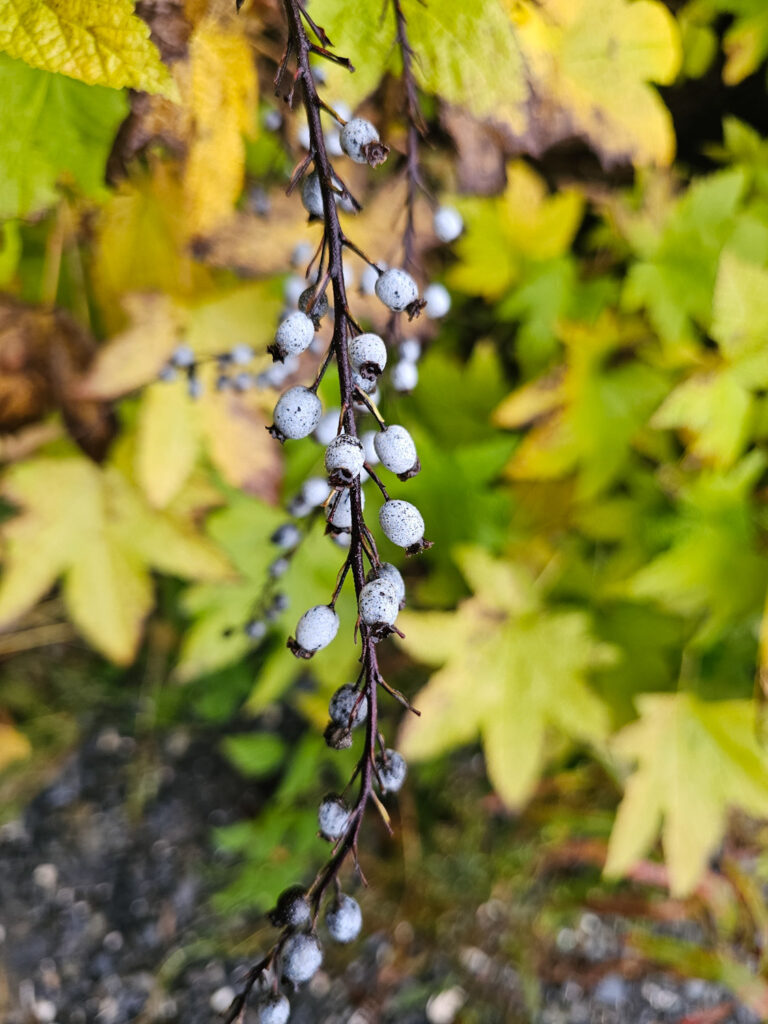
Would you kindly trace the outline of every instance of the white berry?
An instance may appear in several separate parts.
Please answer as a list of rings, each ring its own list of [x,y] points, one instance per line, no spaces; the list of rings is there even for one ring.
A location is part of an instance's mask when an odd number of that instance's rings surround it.
[[[275,927],[299,930],[309,924],[311,920],[311,908],[306,895],[306,890],[301,886],[291,886],[279,895],[275,908],[267,915]]]
[[[460,213],[454,207],[446,206],[441,206],[435,212],[433,219],[433,228],[439,240],[446,244],[450,243],[460,236],[464,227],[463,219]]]
[[[314,431],[320,420],[322,412],[322,407],[319,399],[315,393],[309,389],[299,385],[289,389],[279,398],[274,411],[274,428],[281,439],[300,439],[306,437]]]
[[[328,411],[318,422],[314,432],[314,437],[316,441],[323,445],[328,445],[337,434],[339,426],[340,409],[334,408]]]
[[[383,792],[399,792],[405,780],[407,772],[407,766],[403,756],[391,749],[387,749],[384,756],[380,755],[376,758],[376,767]]]
[[[372,567],[366,578],[368,582],[378,579],[385,579],[391,583],[395,590],[398,601],[399,607],[403,608],[405,604],[406,590],[404,581],[402,576],[398,569],[392,564],[387,562],[383,562],[377,567]]]
[[[426,303],[424,311],[427,317],[431,319],[439,319],[445,316],[449,311],[451,307],[451,298],[450,294],[445,286],[439,283],[433,283],[426,288],[423,296]]]
[[[298,933],[290,937],[285,944],[282,951],[282,966],[283,976],[290,982],[297,985],[310,980],[319,968],[323,958],[322,950],[318,941],[313,935]]]
[[[376,282],[375,291],[378,298],[391,310],[397,312],[403,311],[418,298],[418,288],[414,279],[404,270],[397,268],[393,268],[383,272]]]
[[[337,487],[347,487],[358,477],[363,467],[365,457],[362,443],[356,436],[343,433],[334,438],[326,448],[325,457],[325,465],[331,484]]]
[[[354,941],[360,933],[362,926],[362,914],[359,904],[351,897],[341,894],[331,903],[326,911],[325,919],[328,930],[333,940],[340,943],[348,943]]]
[[[312,319],[303,312],[297,311],[288,315],[279,326],[275,336],[274,349],[278,357],[282,359],[286,357],[299,355],[307,349],[314,338],[315,328]]]
[[[186,344],[179,344],[174,350],[171,356],[170,362],[176,367],[185,368],[192,366],[195,362],[195,356],[194,352],[190,346]]]
[[[374,295],[375,289],[379,276],[379,269],[375,266],[367,264],[362,272],[360,280],[360,291],[366,295]],[[384,271],[387,267],[386,263],[382,263],[379,268]]]
[[[330,493],[330,487],[326,478],[317,476],[307,478],[302,486],[301,493],[301,500],[310,507],[314,508],[322,505],[328,497]]]
[[[382,373],[386,365],[387,359],[387,351],[386,346],[381,337],[373,333],[364,333],[352,339],[348,346],[349,362],[353,369],[363,376],[375,381],[376,377]]]
[[[290,1016],[290,1003],[286,996],[281,994],[274,994],[264,998],[257,1006],[256,1017],[257,1024],[286,1024]]]
[[[374,446],[382,466],[404,479],[414,475],[419,471],[420,466],[415,445],[411,436],[406,428],[395,424],[387,427],[376,435],[374,439]]]
[[[404,360],[401,360],[393,366],[390,375],[390,381],[394,389],[399,392],[410,392],[415,388],[418,382],[419,372],[416,363]]]
[[[311,608],[302,615],[296,627],[295,652],[300,656],[309,657],[314,653],[328,646],[336,636],[340,624],[338,616],[333,609],[326,605],[319,605]]]
[[[375,636],[384,636],[390,632],[399,612],[399,600],[394,584],[385,578],[381,577],[364,584],[359,595],[358,608],[361,621],[369,627]]]
[[[305,178],[302,188],[302,201],[305,208],[311,217],[322,218],[324,214],[323,200],[320,182],[317,172],[314,171]]]
[[[374,430],[364,431],[360,438],[363,444],[365,456],[365,462],[371,466],[375,466],[379,461],[374,442],[379,431]]]
[[[404,339],[400,344],[398,350],[400,359],[406,362],[415,363],[420,359],[422,349],[421,342],[416,338]]]
[[[359,692],[353,684],[345,684],[334,693],[329,704],[329,715],[334,724],[345,728],[358,726],[365,721],[368,711],[368,704],[367,697]]]
[[[423,518],[417,508],[409,502],[397,499],[386,501],[381,507],[379,513],[379,519],[382,530],[388,539],[395,544],[406,549],[420,546],[423,539],[425,526]]]
[[[343,531],[350,531],[352,524],[352,516],[351,493],[347,488],[338,492],[338,497],[329,504],[329,511],[327,517],[327,521],[334,530]],[[360,493],[361,509],[365,508],[365,493],[361,488]]]
[[[301,536],[299,529],[295,524],[290,522],[283,524],[274,531],[270,538],[272,544],[283,550],[288,550],[295,547],[299,543]]]
[[[323,798],[318,809],[318,821],[320,831],[323,837],[330,841],[335,841],[343,835],[349,821],[349,809],[341,797],[331,794]]]
[[[368,159],[365,150],[371,143],[379,141],[380,136],[374,125],[365,119],[357,117],[348,121],[341,131],[340,136],[340,141],[343,151],[356,163],[365,164]]]

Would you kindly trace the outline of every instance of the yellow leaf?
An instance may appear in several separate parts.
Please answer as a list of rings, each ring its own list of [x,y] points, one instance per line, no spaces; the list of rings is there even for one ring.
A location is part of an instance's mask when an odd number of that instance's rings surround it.
[[[727,808],[734,806],[761,817],[768,815],[768,761],[756,738],[754,704],[746,700],[704,702],[690,693],[682,693],[638,697],[640,719],[623,730],[613,743],[616,753],[637,763],[637,768],[627,783],[609,844],[605,873],[611,878],[624,874],[647,852],[663,819],[662,841],[673,895],[684,896],[692,892],[725,830]]]
[[[194,467],[199,449],[199,412],[195,402],[191,400],[187,392],[187,382],[184,378],[170,382],[158,382],[146,388],[141,403],[137,428],[136,451],[136,477],[150,503],[155,507],[163,508],[175,497]]]
[[[462,602],[455,613],[402,613],[398,622],[407,636],[401,646],[417,660],[442,665],[412,702],[423,713],[418,720],[406,718],[398,744],[405,756],[415,760],[430,758],[479,737],[483,743],[490,780],[506,804],[517,808],[528,798],[542,768],[545,755],[545,738],[550,728],[590,743],[604,738],[608,723],[606,709],[586,683],[587,670],[613,658],[613,650],[596,642],[591,635],[588,620],[584,613],[537,608],[533,583],[520,568],[489,558],[486,553],[463,549],[459,560],[477,595]]]
[[[672,15],[656,0],[529,0],[506,0],[514,22],[532,88],[541,105],[538,116],[555,123],[563,120],[559,135],[583,135],[608,162],[632,161],[637,164],[670,164],[674,154],[674,137],[671,117],[659,96],[647,83],[669,84],[675,78],[682,58],[679,31]]]
[[[190,43],[190,64],[182,90],[191,120],[191,134],[184,178],[184,191],[189,235],[205,234],[230,215],[243,186],[245,167],[245,148],[243,136],[253,134],[257,94],[257,83],[252,51],[245,37],[206,20],[195,30]]]
[[[165,294],[127,295],[123,305],[134,323],[102,347],[90,369],[79,385],[78,392],[82,397],[107,399],[116,397],[142,387],[155,378],[162,367],[167,361],[179,339],[182,316]]]
[[[151,567],[185,578],[208,580],[227,579],[232,573],[219,548],[173,516],[152,511],[126,479],[114,468],[101,469],[82,457],[30,459],[11,468],[5,476],[3,496],[19,509],[19,514],[2,526],[4,547],[4,570],[0,585],[0,625],[7,625],[28,610],[62,576],[65,602],[73,621],[93,646],[118,663],[130,662],[140,638],[142,623],[152,604]]]
[[[31,746],[28,739],[20,732],[8,723],[0,722],[0,771],[4,770],[7,766],[15,761],[27,758],[31,752]]]
[[[61,73],[88,83],[120,88],[124,87],[171,96],[177,95],[173,80],[150,39],[150,27],[135,14],[133,0],[110,0],[109,4],[98,0],[0,0],[0,49],[42,70]]]

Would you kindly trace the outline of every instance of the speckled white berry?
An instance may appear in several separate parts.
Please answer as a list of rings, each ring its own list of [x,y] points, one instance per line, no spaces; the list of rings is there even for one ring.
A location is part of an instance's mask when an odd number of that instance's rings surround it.
[[[351,493],[347,488],[339,492],[338,498],[332,500],[328,505],[329,510],[327,518],[328,523],[336,530],[347,531],[351,529],[352,522],[351,507]],[[361,508],[365,508],[365,492],[361,489],[360,494]]]
[[[399,610],[399,601],[394,584],[385,578],[381,577],[364,584],[360,591],[358,602],[358,608],[361,621],[372,629],[375,634],[385,635],[396,620]]]
[[[397,312],[403,311],[418,298],[418,288],[414,279],[404,270],[397,268],[393,268],[383,272],[376,282],[375,291],[378,298],[391,310]]]
[[[366,578],[368,582],[378,579],[385,579],[392,584],[395,590],[399,606],[402,610],[405,604],[406,590],[404,581],[402,576],[398,569],[392,564],[387,562],[383,562],[377,567],[372,567]]]
[[[336,636],[340,624],[338,616],[333,609],[326,605],[319,605],[311,608],[303,614],[297,625],[295,642],[300,654],[308,656],[328,646]]]
[[[380,755],[376,758],[376,767],[383,792],[398,792],[404,783],[407,773],[407,765],[402,755],[392,749],[387,749],[384,756]]]
[[[374,381],[384,370],[387,360],[387,348],[381,337],[373,333],[364,333],[354,338],[349,342],[348,349],[350,365],[357,373]]]
[[[449,311],[451,307],[451,298],[450,294],[445,286],[439,283],[433,283],[426,288],[423,297],[426,303],[424,311],[426,316],[431,319],[439,319],[445,316]]]
[[[410,392],[418,385],[419,373],[417,365],[413,362],[401,360],[393,366],[390,375],[390,381],[394,389],[399,392]]]
[[[334,438],[326,448],[325,457],[325,467],[328,473],[331,484],[338,487],[343,486],[349,486],[359,475],[363,467],[365,457],[362,442],[355,436],[343,433]]]
[[[374,125],[365,119],[356,117],[348,121],[341,131],[340,140],[343,151],[356,163],[363,164],[367,162],[367,156],[364,150],[370,143],[379,141],[379,134]]]
[[[368,704],[367,697],[359,692],[353,684],[345,684],[334,693],[329,704],[329,716],[336,725],[346,728],[350,726],[350,721],[354,711],[354,718],[351,723],[353,727],[360,725],[365,721],[368,711]]]
[[[384,467],[402,478],[406,478],[415,475],[420,468],[415,445],[411,436],[407,429],[394,423],[378,433],[373,441],[378,457]]]
[[[295,356],[305,351],[314,339],[315,327],[312,319],[303,312],[297,311],[288,315],[281,323],[276,331],[274,347],[280,358]]]
[[[303,983],[310,980],[322,964],[323,956],[321,947],[315,936],[301,933],[290,936],[282,949],[282,971],[284,978],[295,985]]]
[[[286,996],[278,993],[264,997],[258,1004],[256,1010],[256,1018],[257,1024],[287,1024],[290,1016],[290,1003]]]
[[[360,933],[362,926],[362,915],[360,905],[351,897],[341,894],[329,904],[325,916],[325,920],[329,933],[334,941],[341,943],[348,943],[354,941]]]
[[[341,797],[330,794],[323,798],[318,809],[318,821],[320,831],[323,837],[331,841],[335,841],[343,835],[349,820],[349,809]]]
[[[321,186],[318,174],[314,171],[305,178],[302,188],[302,201],[305,208],[311,217],[322,218],[324,214]]]
[[[289,389],[279,398],[274,411],[274,427],[280,437],[284,439],[300,439],[306,437],[313,432],[319,423],[322,412],[322,407],[319,399],[316,394],[309,389],[299,385]]]
[[[439,240],[446,244],[450,243],[460,236],[464,227],[463,219],[458,210],[453,207],[447,206],[441,206],[435,212],[433,219],[433,228]]]
[[[425,526],[423,518],[417,508],[409,502],[395,499],[384,502],[379,511],[379,519],[381,527],[385,535],[390,541],[399,546],[408,549],[418,545],[423,539]]]

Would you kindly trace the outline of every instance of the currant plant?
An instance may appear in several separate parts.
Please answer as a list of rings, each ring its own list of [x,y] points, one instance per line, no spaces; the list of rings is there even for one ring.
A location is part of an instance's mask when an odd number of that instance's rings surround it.
[[[337,209],[358,210],[359,204],[332,163],[320,115],[329,114],[339,123],[339,151],[355,163],[378,167],[390,152],[373,124],[360,117],[344,118],[321,98],[310,58],[315,55],[349,67],[349,61],[335,54],[323,29],[313,21],[299,0],[282,0],[288,43],[274,83],[279,94],[293,64],[291,83],[285,98],[290,108],[299,93],[307,121],[306,154],[293,173],[287,192],[298,191],[310,220],[322,223],[322,237],[303,280],[290,284],[299,308],[282,319],[269,352],[278,366],[316,349],[316,331],[325,317],[332,317],[332,338],[311,384],[290,386],[278,399],[269,433],[281,443],[293,443],[312,436],[324,446],[325,478],[310,477],[290,506],[295,515],[307,517],[307,529],[324,512],[327,533],[347,550],[329,603],[304,610],[287,645],[297,658],[310,659],[333,641],[342,625],[335,607],[343,586],[350,579],[357,597],[358,617],[353,629],[361,644],[360,669],[356,682],[341,685],[330,701],[326,743],[336,750],[350,747],[356,727],[364,733],[359,759],[345,792],[325,795],[318,808],[318,834],[332,845],[331,856],[307,888],[295,885],[283,892],[269,918],[281,933],[265,957],[250,970],[243,989],[229,1010],[227,1021],[238,1019],[254,986],[262,992],[257,1011],[261,1020],[286,1020],[290,1011],[282,985],[300,985],[312,977],[324,959],[316,925],[324,902],[326,931],[335,942],[351,943],[362,930],[362,915],[358,902],[342,891],[342,872],[349,862],[363,881],[357,850],[366,809],[373,804],[389,829],[389,821],[376,789],[383,795],[399,791],[407,774],[405,758],[387,746],[379,727],[378,698],[380,688],[414,712],[406,698],[387,684],[378,666],[377,645],[397,630],[396,619],[405,602],[405,586],[398,568],[382,560],[364,516],[363,481],[372,479],[383,499],[378,518],[385,537],[414,555],[429,547],[422,516],[414,505],[391,496],[373,466],[379,464],[405,482],[421,470],[415,444],[405,426],[387,424],[378,407],[378,383],[388,363],[388,345],[380,335],[363,331],[350,308],[344,259],[350,251],[365,261],[368,278],[363,289],[374,293],[390,312],[390,344],[400,339],[399,319],[404,314],[412,320],[426,307],[412,272],[414,237],[414,208],[418,186],[418,141],[422,125],[410,63],[412,57],[400,4],[394,0],[403,63],[408,122],[406,227],[403,238],[404,267],[386,267],[370,259],[343,231]],[[303,535],[300,527],[288,522],[271,537],[279,552],[269,574],[276,579],[286,571]],[[317,389],[332,366],[338,374],[339,408],[324,413]],[[422,347],[410,338],[397,365],[414,367]],[[265,599],[261,611],[245,626],[255,640],[263,636]],[[360,432],[359,418],[372,415],[377,429]],[[416,379],[400,371],[408,391]]]

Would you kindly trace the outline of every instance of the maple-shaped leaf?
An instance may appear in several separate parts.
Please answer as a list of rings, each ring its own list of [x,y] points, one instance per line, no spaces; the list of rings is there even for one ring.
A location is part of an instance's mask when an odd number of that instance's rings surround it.
[[[149,26],[135,14],[133,0],[111,0],[108,4],[95,0],[0,0],[0,50],[37,68],[70,76],[91,85],[95,84],[119,89],[124,87],[175,96],[173,81],[150,37]]]
[[[582,218],[584,203],[583,198],[576,190],[566,189],[549,196],[544,180],[523,162],[515,160],[507,168],[507,187],[503,195],[497,198],[469,199],[458,202],[465,221],[465,231],[456,244],[458,260],[449,275],[449,282],[459,290],[493,299],[502,296],[518,280],[526,263],[544,262],[560,256],[569,249]]]
[[[481,550],[470,548],[459,551],[458,561],[475,595],[461,603],[455,613],[402,613],[398,622],[406,636],[401,646],[415,659],[440,667],[413,700],[422,717],[405,721],[398,744],[404,755],[415,760],[426,759],[481,738],[490,779],[501,798],[511,807],[519,807],[529,796],[543,767],[546,754],[545,740],[550,728],[582,742],[602,742],[608,726],[607,709],[587,685],[588,671],[613,659],[613,649],[594,640],[588,616],[584,612],[543,607],[535,585],[522,567],[496,560]]]
[[[0,121],[0,219],[22,216],[40,211],[56,201],[58,184],[69,184],[85,194],[98,196],[106,192],[103,181],[105,163],[116,132],[127,111],[127,98],[118,92],[100,87],[90,87],[65,77],[36,69],[0,53],[0,94],[3,98],[3,109]]]
[[[637,258],[629,270],[622,296],[623,307],[629,310],[645,309],[653,325],[665,343],[672,347],[679,347],[697,337],[697,331],[708,327],[711,316],[715,280],[721,251],[738,232],[740,221],[737,213],[746,188],[747,176],[742,169],[732,169],[711,175],[696,182],[677,199],[659,186],[647,189],[645,207],[636,213],[617,204],[613,211],[620,230],[627,239]]]
[[[173,302],[166,296],[153,294],[128,296],[124,304],[135,323],[105,344],[79,388],[82,396],[113,398],[143,386],[137,424],[136,477],[153,506],[164,507],[178,494],[202,453],[206,452],[227,483],[265,497],[275,498],[280,464],[279,447],[267,443],[265,429],[274,404],[274,395],[252,389],[245,393],[216,389],[217,367],[210,357],[230,350],[236,344],[250,345],[266,365],[270,363],[266,350],[279,309],[279,297],[270,286],[255,283],[224,291],[191,306]],[[158,373],[182,339],[202,362],[198,375],[203,393],[194,401],[188,394],[186,377],[169,382],[156,382]]]
[[[752,495],[756,483],[765,470],[765,456],[755,450],[726,472],[713,470],[704,471],[689,482],[679,482],[673,492],[679,504],[667,527],[671,535],[667,547],[629,578],[623,586],[623,592],[636,599],[650,599],[665,609],[701,621],[696,641],[711,645],[732,623],[759,618],[768,577],[768,558],[760,551],[755,508]]]
[[[681,63],[681,45],[676,21],[660,2],[649,0],[507,0],[532,93],[529,130],[533,137],[544,131],[538,148],[570,136],[583,136],[607,164],[622,162],[663,165],[672,162],[675,144],[671,118],[661,99],[648,83],[668,84],[674,80]]]
[[[594,324],[561,324],[558,332],[567,349],[565,366],[516,390],[499,405],[494,414],[495,424],[511,429],[530,428],[513,455],[506,472],[514,480],[538,480],[557,479],[577,472],[579,498],[589,498],[606,488],[624,469],[631,452],[633,440],[665,393],[666,381],[660,372],[639,360],[617,362],[611,358],[621,351],[630,352],[643,338],[642,328],[635,322],[618,320],[613,314],[606,313]]]
[[[754,398],[736,375],[727,369],[719,369],[708,373],[695,373],[674,388],[651,419],[651,425],[656,428],[677,430],[681,432],[690,453],[703,463],[726,469],[739,458],[747,444],[754,415]]]
[[[141,634],[142,623],[154,604],[150,568],[186,579],[224,579],[232,575],[228,562],[218,547],[171,514],[154,512],[126,478],[113,465],[101,469],[86,459],[67,456],[59,458],[39,457],[14,466],[4,476],[2,495],[19,513],[3,524],[0,534],[3,545],[3,574],[0,580],[0,627],[8,625],[29,609],[61,578],[65,604],[75,625],[95,648],[118,663],[127,664],[134,656]]]
[[[688,691],[671,694],[643,695],[636,699],[641,718],[621,731],[612,745],[617,756],[638,764],[628,781],[610,839],[605,874],[615,878],[627,872],[650,848],[661,828],[662,844],[673,896],[685,896],[692,891],[724,834],[728,809],[733,806],[760,817],[768,816],[768,756],[757,740],[755,703],[747,700],[703,701]]]

